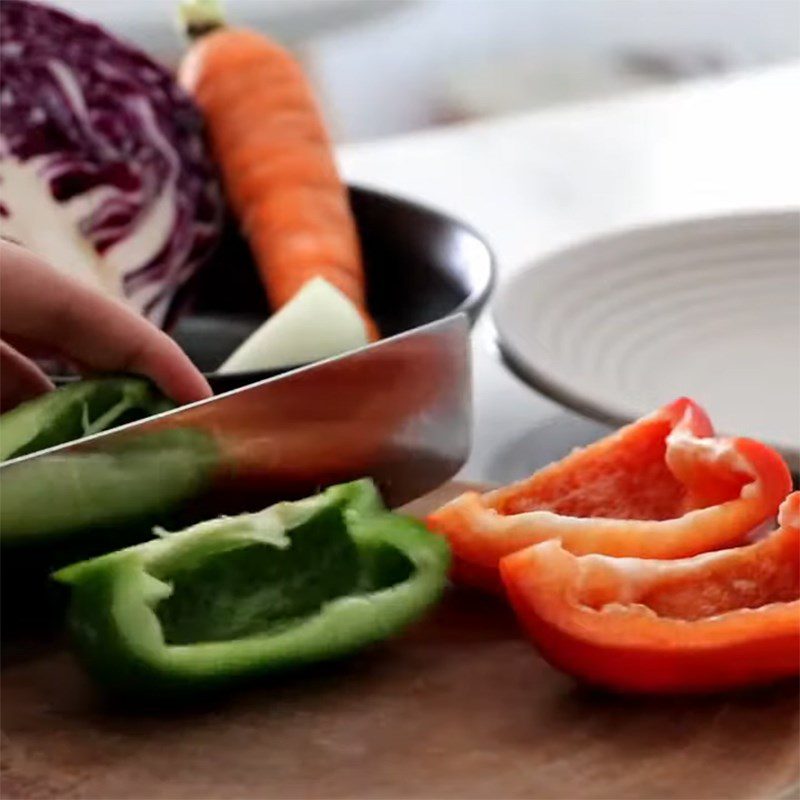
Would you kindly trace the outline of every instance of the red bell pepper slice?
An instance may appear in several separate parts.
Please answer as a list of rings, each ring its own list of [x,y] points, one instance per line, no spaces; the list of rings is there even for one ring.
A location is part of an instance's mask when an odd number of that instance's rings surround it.
[[[498,590],[497,564],[503,556],[550,538],[559,539],[568,551],[578,554],[591,553],[644,558],[680,558],[741,543],[750,531],[771,518],[792,487],[790,473],[782,458],[768,446],[746,438],[716,438],[706,413],[693,401],[682,398],[585,448],[578,450],[517,484],[484,494],[469,491],[427,517],[430,528],[444,535],[450,542],[455,559],[453,577],[465,583]]]
[[[592,684],[621,691],[664,693],[711,691],[757,684],[797,675],[800,671],[800,492],[795,492],[781,505],[778,531],[751,545],[670,561],[571,554],[555,539],[512,554],[501,561],[500,570],[509,597],[522,624],[544,657],[554,666]]]

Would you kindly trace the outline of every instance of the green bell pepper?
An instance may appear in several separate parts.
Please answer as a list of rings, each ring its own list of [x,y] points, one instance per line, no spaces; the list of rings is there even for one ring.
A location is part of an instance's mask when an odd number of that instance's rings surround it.
[[[71,587],[70,623],[77,649],[89,671],[109,689],[126,694],[166,697],[215,688],[253,677],[347,654],[395,633],[418,617],[440,597],[449,567],[448,545],[418,522],[385,510],[372,483],[365,480],[334,487],[313,498],[278,504],[257,513],[214,519],[171,534],[157,530],[161,538],[59,570],[54,578]]]
[[[135,377],[107,377],[74,382],[22,404],[0,416],[0,461],[5,461],[87,436],[173,408],[174,404],[166,398],[146,379]]]
[[[210,435],[197,429],[185,428],[150,432],[108,443],[102,449],[66,453],[43,454],[36,459],[9,466],[0,479],[0,542],[4,548],[30,547],[39,543],[51,547],[55,542],[87,536],[93,531],[143,526],[146,539],[148,527],[164,519],[168,513],[201,492],[209,483],[219,460],[218,448]]]
[[[37,458],[5,466],[0,477],[0,614],[3,630],[23,629],[61,616],[66,592],[49,581],[50,572],[62,566],[150,539],[153,524],[180,524],[183,520],[196,519],[194,505],[211,487],[222,457],[212,436],[198,429],[157,430],[103,442],[102,448],[40,454]]]

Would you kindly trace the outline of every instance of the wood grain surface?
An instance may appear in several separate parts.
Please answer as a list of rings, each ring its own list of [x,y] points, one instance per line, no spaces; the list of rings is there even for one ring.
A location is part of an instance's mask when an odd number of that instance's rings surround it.
[[[341,798],[557,798],[717,799],[798,797],[798,692],[795,684],[719,697],[666,700],[623,698],[583,689],[545,664],[519,632],[511,614],[500,600],[453,588],[435,611],[403,636],[353,658],[261,684],[194,709],[121,708],[101,699],[63,646],[44,642],[12,646],[2,672],[2,798],[225,798],[336,799]],[[452,485],[413,509],[422,512],[461,488]]]

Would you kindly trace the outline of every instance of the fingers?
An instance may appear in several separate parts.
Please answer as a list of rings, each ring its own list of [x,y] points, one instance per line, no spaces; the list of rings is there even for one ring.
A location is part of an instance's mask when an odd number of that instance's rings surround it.
[[[169,396],[179,404],[210,397],[210,387],[202,375],[173,340],[120,301],[114,300],[51,268],[35,255],[18,246],[3,241],[0,252],[0,327],[5,337],[28,342],[34,347],[55,350],[92,371],[134,372],[148,376]]]
[[[2,378],[0,382],[0,412],[6,411],[27,400],[53,389],[53,385],[46,376],[36,365],[5,342],[0,341],[0,374]]]

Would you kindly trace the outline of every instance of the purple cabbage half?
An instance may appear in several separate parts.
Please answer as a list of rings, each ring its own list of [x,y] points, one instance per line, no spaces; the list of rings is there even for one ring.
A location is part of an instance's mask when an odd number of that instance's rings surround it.
[[[21,0],[3,0],[0,4],[0,234],[32,248],[53,265],[125,300],[157,324],[163,324],[178,289],[194,274],[211,253],[219,237],[223,220],[223,196],[204,137],[201,114],[165,68],[97,26],[45,6]]]

